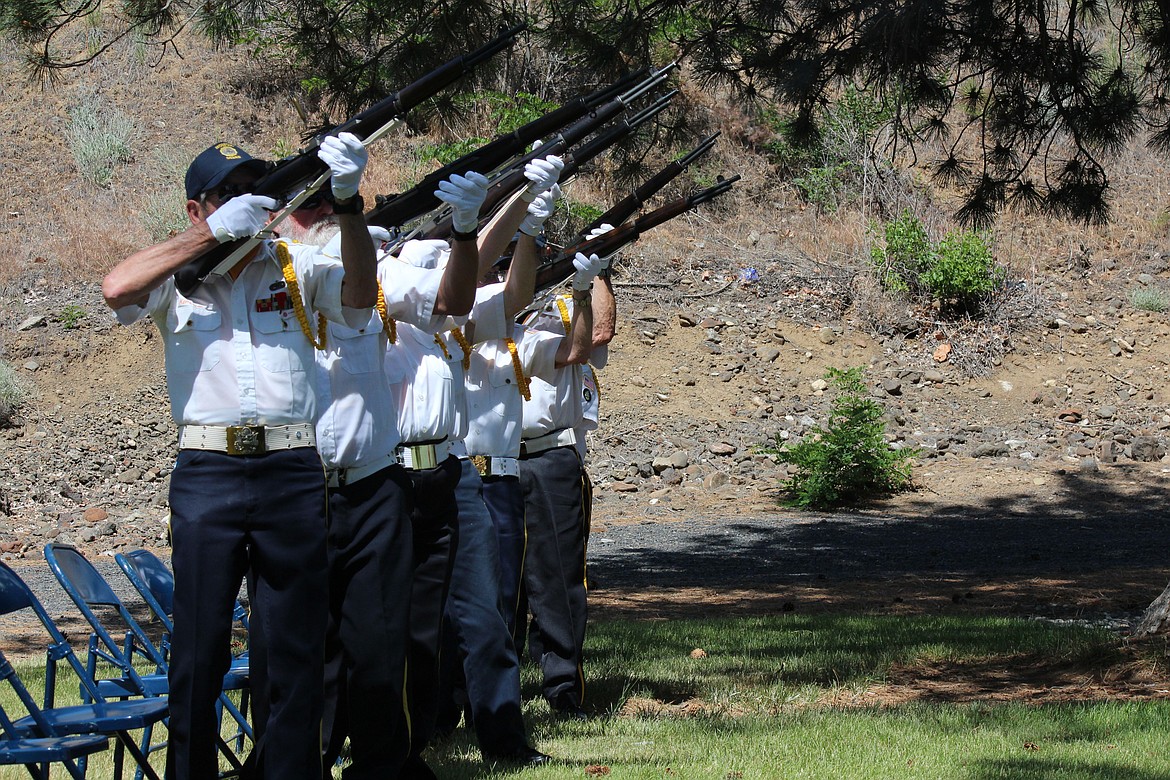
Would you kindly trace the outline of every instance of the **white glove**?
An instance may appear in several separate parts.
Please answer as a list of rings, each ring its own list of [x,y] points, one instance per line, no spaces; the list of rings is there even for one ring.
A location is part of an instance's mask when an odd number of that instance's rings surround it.
[[[452,224],[455,231],[461,233],[468,233],[476,230],[478,226],[480,209],[486,197],[489,180],[484,176],[475,172],[468,172],[465,177],[456,174],[438,184],[439,189],[434,192],[435,197],[451,206],[452,210]]]
[[[362,175],[368,161],[368,152],[357,137],[351,133],[344,132],[336,136],[328,136],[323,139],[318,150],[318,157],[328,165],[331,171],[331,186],[334,197],[339,200],[348,200],[358,193]]]
[[[614,226],[608,223],[603,223],[589,232],[586,237],[587,241],[601,236],[613,230]],[[614,255],[610,255],[602,258],[602,262],[601,271],[609,267],[611,260]]]
[[[392,235],[390,231],[383,227],[371,225],[367,225],[368,232],[376,250],[380,250],[382,245],[392,240]]]
[[[603,268],[603,260],[595,254],[588,257],[578,252],[573,262],[576,271],[573,277],[572,286],[575,291],[585,291],[590,289],[593,280]]]
[[[250,237],[263,230],[271,218],[269,212],[278,209],[278,204],[273,198],[250,194],[243,194],[229,200],[214,211],[206,218],[206,222],[214,237],[221,243]]]
[[[555,208],[555,200],[561,196],[561,190],[559,184],[554,183],[550,189],[537,195],[528,207],[527,214],[519,227],[520,232],[535,237],[540,233],[545,222],[552,214]]]
[[[552,186],[556,184],[564,167],[563,158],[551,155],[543,159],[534,159],[526,164],[524,172],[525,177],[531,181],[520,197],[526,202],[531,203],[540,193],[548,191]]]

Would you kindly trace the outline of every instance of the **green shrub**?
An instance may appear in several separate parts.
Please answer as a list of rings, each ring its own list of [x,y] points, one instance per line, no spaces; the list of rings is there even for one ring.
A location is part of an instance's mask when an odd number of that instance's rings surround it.
[[[950,232],[937,246],[928,268],[919,278],[920,284],[931,297],[940,301],[944,311],[973,312],[978,308],[981,301],[1003,283],[1006,271],[995,264],[988,241],[980,234],[970,231]]]
[[[71,303],[65,306],[58,315],[57,319],[65,329],[76,329],[86,316],[86,312],[81,306]]]
[[[918,287],[919,277],[931,262],[932,250],[925,228],[920,220],[908,211],[903,211],[901,216],[883,225],[884,246],[875,245],[871,250],[871,262],[878,275],[883,288],[900,292],[908,292]]]
[[[1170,304],[1170,300],[1162,290],[1150,287],[1140,287],[1129,291],[1129,302],[1135,309],[1160,313],[1166,310]]]
[[[104,101],[95,95],[88,95],[76,106],[69,111],[70,122],[66,133],[67,141],[81,177],[85,180],[101,187],[109,187],[117,166],[132,159],[131,143],[134,127],[132,120],[120,111],[106,105]]]
[[[0,361],[0,425],[10,424],[14,415],[30,398],[30,391],[28,386],[11,365],[4,361]]]
[[[932,244],[921,221],[907,210],[882,227],[884,244],[875,243],[870,254],[871,264],[883,288],[887,290],[908,293],[915,297],[939,301],[942,314],[974,313],[986,298],[1002,286],[1007,272],[995,263],[988,240],[984,234],[971,231],[950,232],[938,244]]]
[[[845,370],[830,368],[825,377],[839,391],[831,407],[827,427],[813,429],[797,444],[787,444],[778,438],[773,450],[782,462],[795,465],[797,470],[783,486],[790,505],[813,508],[831,507],[851,503],[866,496],[903,491],[911,487],[911,459],[917,454],[915,449],[890,450],[884,438],[883,406],[867,396],[862,367]]]

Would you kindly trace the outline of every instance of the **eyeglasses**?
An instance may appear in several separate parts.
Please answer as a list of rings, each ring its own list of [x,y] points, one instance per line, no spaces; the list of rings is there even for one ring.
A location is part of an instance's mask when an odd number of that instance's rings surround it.
[[[222,184],[215,188],[205,191],[203,195],[205,199],[212,199],[216,201],[221,205],[234,198],[240,195],[250,192],[255,182],[251,183],[238,183]]]
[[[297,208],[297,210],[310,210],[318,208],[324,201],[333,204],[334,200],[331,190],[318,190],[303,201]]]

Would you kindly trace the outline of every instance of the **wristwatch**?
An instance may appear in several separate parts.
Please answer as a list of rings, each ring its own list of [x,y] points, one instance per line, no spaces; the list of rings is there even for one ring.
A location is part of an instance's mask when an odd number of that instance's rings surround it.
[[[362,214],[364,211],[364,201],[360,193],[359,193],[346,200],[334,200],[332,210],[334,214]]]
[[[478,236],[478,229],[473,229],[469,231],[462,231],[452,230],[451,236],[454,241],[464,241],[475,240]]]

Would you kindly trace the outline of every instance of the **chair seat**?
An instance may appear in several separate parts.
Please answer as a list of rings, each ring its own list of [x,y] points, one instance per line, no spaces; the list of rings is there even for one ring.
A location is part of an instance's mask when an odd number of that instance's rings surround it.
[[[54,763],[102,751],[108,749],[108,737],[96,735],[90,736],[77,736],[0,740],[0,765],[41,763]]]
[[[142,729],[167,716],[168,708],[167,700],[160,698],[151,698],[60,707],[43,713],[51,728],[63,734],[86,734],[96,732],[112,732]],[[38,732],[36,721],[30,716],[16,720],[14,727],[21,736],[32,736]]]
[[[98,691],[103,697],[116,699],[140,695],[137,685],[130,678],[110,678],[98,680]],[[224,679],[223,690],[239,690],[249,687],[249,661],[245,658],[234,658]],[[166,674],[152,674],[140,676],[147,694],[153,696],[166,696],[169,692],[169,682]]]

